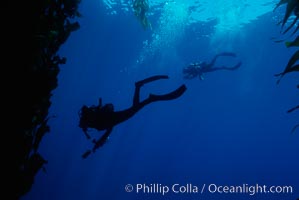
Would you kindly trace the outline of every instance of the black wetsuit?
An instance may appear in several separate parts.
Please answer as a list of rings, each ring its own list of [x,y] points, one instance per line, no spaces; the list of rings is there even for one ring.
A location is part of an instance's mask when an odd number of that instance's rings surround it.
[[[168,79],[168,76],[162,75],[153,76],[143,80],[135,83],[135,91],[134,95],[133,104],[130,108],[120,111],[106,110],[101,109],[101,103],[98,107],[92,106],[91,107],[83,106],[81,109],[80,116],[80,120],[79,127],[82,128],[87,137],[90,138],[87,132],[87,128],[93,128],[99,131],[106,130],[105,134],[97,140],[93,140],[94,144],[93,152],[98,148],[103,145],[111,133],[114,126],[120,123],[125,121],[130,118],[146,105],[156,101],[162,101],[175,99],[179,97],[186,91],[186,87],[184,84],[175,90],[167,94],[163,95],[158,95],[150,94],[149,97],[142,101],[140,101],[140,88],[145,84],[156,80],[163,79]],[[87,157],[91,152],[90,150],[83,154],[83,158]]]

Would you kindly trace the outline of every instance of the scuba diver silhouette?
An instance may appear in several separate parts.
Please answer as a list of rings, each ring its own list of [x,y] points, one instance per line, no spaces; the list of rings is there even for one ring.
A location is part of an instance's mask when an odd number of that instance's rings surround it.
[[[234,70],[238,69],[241,65],[243,63],[239,62],[236,66],[232,67],[224,67],[226,66],[218,67],[213,67],[216,61],[219,56],[227,56],[236,57],[236,54],[228,52],[223,52],[225,53],[218,54],[214,57],[210,63],[203,62],[197,63],[192,63],[188,66],[183,69],[184,78],[187,79],[192,79],[198,76],[202,81],[204,79],[203,74],[209,72],[220,70]]]
[[[129,119],[141,109],[145,106],[153,102],[160,101],[172,100],[177,98],[181,96],[185,92],[187,88],[184,84],[175,90],[167,94],[159,95],[149,94],[149,97],[142,101],[140,101],[140,89],[144,84],[155,81],[161,79],[168,79],[169,77],[165,75],[156,75],[137,82],[135,84],[135,91],[133,100],[133,104],[130,108],[120,111],[114,111],[113,104],[107,104],[103,107],[101,97],[99,100],[99,105],[87,107],[86,105],[82,106],[79,115],[80,119],[79,126],[83,131],[87,138],[90,139],[90,135],[87,133],[89,127],[95,129],[99,131],[106,130],[106,132],[97,140],[93,139],[94,146],[92,150],[87,150],[81,157],[85,158],[94,152],[100,147],[104,145],[108,138],[111,133],[114,126]]]

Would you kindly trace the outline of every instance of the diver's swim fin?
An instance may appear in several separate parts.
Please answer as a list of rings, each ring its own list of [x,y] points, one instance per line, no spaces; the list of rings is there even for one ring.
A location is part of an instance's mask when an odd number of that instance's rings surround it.
[[[149,99],[151,102],[156,101],[168,100],[172,100],[177,98],[181,96],[186,90],[187,89],[185,85],[184,84],[177,89],[167,94],[163,95],[157,95],[151,94],[149,95]]]
[[[155,75],[157,76],[153,76],[137,82],[134,84],[137,86],[141,86],[147,83],[161,79],[166,79],[170,78],[166,75]]]
[[[224,52],[217,55],[218,56],[229,56],[236,57],[236,54],[231,52]]]

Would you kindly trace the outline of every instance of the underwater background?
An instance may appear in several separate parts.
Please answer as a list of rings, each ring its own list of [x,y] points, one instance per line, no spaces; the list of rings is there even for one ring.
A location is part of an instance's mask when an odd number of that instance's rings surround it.
[[[282,71],[294,50],[287,48],[281,43],[274,42],[273,37],[280,38],[280,28],[277,24],[280,11],[273,12],[276,0],[262,6],[266,9],[244,20],[241,16],[250,13],[247,8],[255,7],[253,2],[236,3],[222,10],[222,18],[207,16],[194,16],[195,12],[214,15],[208,9],[215,10],[227,4],[213,4],[199,5],[196,1],[189,5],[181,1],[170,1],[149,5],[156,10],[147,17],[152,24],[152,29],[143,27],[125,1],[113,2],[84,0],[80,5],[80,29],[74,32],[60,49],[59,54],[68,58],[66,64],[61,67],[58,79],[58,87],[54,90],[49,114],[51,131],[42,140],[39,151],[47,159],[46,172],[40,171],[37,176],[30,192],[21,198],[25,200],[106,199],[293,199],[299,198],[299,139],[298,130],[291,135],[291,130],[297,122],[298,112],[287,114],[287,110],[298,102],[298,92],[294,88],[298,83],[298,77],[291,73],[282,79],[280,84],[276,84],[277,78],[273,75]],[[100,96],[104,104],[113,103],[116,111],[131,107],[135,82],[151,76],[160,74],[169,75],[169,80],[161,80],[145,85],[141,91],[141,97],[146,98],[150,93],[161,94],[171,91],[182,84],[186,84],[187,90],[183,96],[173,101],[156,102],[146,106],[130,119],[114,127],[108,142],[87,159],[82,159],[81,154],[93,146],[78,126],[79,122],[78,112],[83,105],[96,105]],[[233,52],[237,54],[236,58],[218,58],[217,65],[232,65],[241,60],[243,65],[236,71],[218,71],[206,74],[204,80],[197,79],[187,80],[183,78],[182,69],[192,62],[210,61],[218,52]],[[213,184],[225,186],[242,185],[292,186],[294,193],[256,194],[223,194],[200,191],[203,184]],[[184,186],[190,184],[199,188],[199,193],[170,193],[165,194],[150,192],[126,192],[125,188],[127,184],[138,184],[170,186],[177,183]],[[90,133],[93,138],[99,137],[102,133],[92,129]]]

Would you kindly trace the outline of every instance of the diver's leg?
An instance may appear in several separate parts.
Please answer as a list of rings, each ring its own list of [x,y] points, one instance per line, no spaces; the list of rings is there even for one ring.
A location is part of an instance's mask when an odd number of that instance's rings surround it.
[[[239,62],[238,64],[233,67],[224,67],[226,66],[220,67],[215,67],[210,69],[209,72],[213,71],[222,70],[235,70],[239,68],[242,64],[242,62]]]
[[[218,57],[218,55],[215,55],[211,62],[208,64],[209,68],[211,68],[215,63]]]
[[[227,56],[236,57],[236,54],[231,52],[225,52],[218,54],[214,56],[213,60],[211,61],[209,65],[212,66],[214,65],[216,61],[219,56]]]
[[[153,76],[142,80],[135,83],[135,89],[133,101],[133,106],[139,104],[140,102],[140,90],[141,86],[142,86],[147,83],[161,79],[168,79],[169,77],[165,75],[156,75],[158,76]]]

